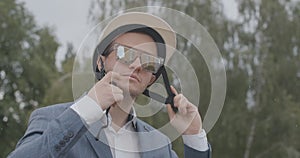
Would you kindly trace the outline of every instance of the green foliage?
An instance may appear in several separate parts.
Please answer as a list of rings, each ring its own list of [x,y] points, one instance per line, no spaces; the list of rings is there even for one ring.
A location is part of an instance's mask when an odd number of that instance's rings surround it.
[[[43,105],[48,106],[46,105],[51,105],[57,103],[69,102],[73,101],[72,84],[72,72],[75,55],[75,51],[73,45],[69,42],[67,45],[67,52],[65,56],[65,60],[62,63],[62,70],[57,77],[52,80],[51,81],[51,87],[48,88],[46,92],[47,96],[48,97],[44,97],[43,101]]]
[[[1,150],[0,157],[4,157],[14,148],[17,141],[24,133],[26,126],[28,117],[31,110],[39,106],[45,94],[46,89],[50,86],[50,82],[51,78],[55,77],[56,68],[55,65],[55,53],[58,47],[58,44],[52,34],[52,30],[46,27],[42,28],[37,27],[31,14],[25,9],[23,4],[18,3],[14,0],[4,0],[0,2],[0,50],[0,72],[1,76],[0,87],[0,117],[1,121],[0,128],[0,146]]]
[[[183,12],[193,17],[201,23],[213,37],[221,52],[226,63],[227,79],[227,94],[225,104],[221,115],[217,123],[207,136],[213,148],[213,157],[231,158],[235,157],[254,158],[268,157],[277,158],[281,157],[294,158],[300,157],[300,110],[299,106],[300,100],[299,96],[300,82],[300,25],[300,2],[287,0],[257,1],[248,0],[238,1],[239,19],[235,21],[228,20],[223,14],[222,7],[219,1],[203,0],[199,1],[191,0],[183,1],[175,0],[157,1],[153,0],[149,1],[121,0],[109,1],[93,0],[90,11],[91,22],[96,23],[123,9],[148,5],[156,5],[173,8]],[[68,50],[62,71],[58,73],[55,67],[55,53],[58,46],[50,28],[38,28],[35,24],[33,18],[26,10],[22,4],[17,3],[13,0],[2,0],[0,4],[0,56],[0,104],[0,116],[1,120],[0,133],[1,140],[0,144],[1,152],[0,157],[3,157],[14,148],[16,142],[24,132],[29,112],[40,105],[48,105],[58,102],[73,101],[71,79],[74,57],[75,57],[73,47],[69,44]],[[185,40],[179,37],[178,51],[187,52],[187,57],[195,69],[199,81],[201,98],[199,110],[203,118],[210,100],[211,85],[209,73],[206,64],[195,48]],[[163,110],[153,116],[141,118],[158,129],[168,122],[167,112]],[[179,157],[183,157],[183,149],[181,137],[172,143]]]

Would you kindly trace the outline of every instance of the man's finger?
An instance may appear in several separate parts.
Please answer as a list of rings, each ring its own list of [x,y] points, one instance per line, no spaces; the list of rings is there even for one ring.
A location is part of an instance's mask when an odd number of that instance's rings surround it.
[[[178,95],[178,93],[175,88],[171,85],[170,87],[173,94],[174,93],[176,95]]]
[[[175,113],[172,108],[170,104],[166,104],[167,108],[168,116],[169,114],[169,119],[172,120],[174,118],[175,114]]]
[[[120,76],[120,74],[116,72],[110,71],[102,78],[104,79],[101,79],[107,83],[111,83],[117,81],[115,80],[119,80]]]
[[[113,95],[115,102],[119,102],[123,100],[124,98],[123,94],[118,94],[120,93],[116,94]]]
[[[109,84],[116,86],[117,86],[117,83],[114,81],[110,81]]]
[[[116,86],[117,85],[112,84],[111,87],[112,93],[114,94],[118,94],[116,93],[120,94],[123,94],[123,90]]]
[[[178,107],[179,113],[183,115],[186,115],[187,113],[187,108],[186,110],[187,106],[187,104],[185,101],[184,102],[182,98],[179,104],[180,104]]]

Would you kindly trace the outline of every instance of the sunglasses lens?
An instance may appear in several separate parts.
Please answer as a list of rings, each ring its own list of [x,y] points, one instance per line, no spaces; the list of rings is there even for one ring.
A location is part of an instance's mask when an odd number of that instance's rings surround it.
[[[131,64],[137,57],[137,55],[136,51],[127,47],[119,45],[117,48],[117,58],[123,63],[127,64]]]
[[[141,62],[142,66],[144,69],[153,73],[156,73],[161,65],[163,65],[160,63],[162,63],[160,59],[156,57],[145,54],[142,54],[141,57]]]
[[[156,64],[154,63],[147,63],[142,65],[143,69],[144,69],[150,72],[155,73],[156,73],[158,69],[157,68]]]
[[[162,66],[162,59],[158,58],[154,56],[149,55],[143,52],[133,49],[132,48],[120,45],[117,45],[116,49],[117,53],[116,54],[119,61],[125,64],[129,64],[133,63],[136,59],[136,58],[140,56],[140,60],[142,68],[150,72],[155,73],[157,72],[160,66]]]

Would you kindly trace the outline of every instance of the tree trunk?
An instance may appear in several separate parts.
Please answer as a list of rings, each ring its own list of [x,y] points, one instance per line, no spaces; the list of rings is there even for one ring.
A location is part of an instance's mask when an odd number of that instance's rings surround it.
[[[246,147],[244,155],[244,158],[249,158],[251,149],[251,147],[253,143],[255,132],[257,120],[257,118],[255,117],[252,122],[250,132],[247,140]]]

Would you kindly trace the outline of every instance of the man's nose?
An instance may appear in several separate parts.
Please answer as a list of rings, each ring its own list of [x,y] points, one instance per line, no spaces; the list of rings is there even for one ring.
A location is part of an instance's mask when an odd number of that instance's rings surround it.
[[[140,57],[138,57],[133,61],[135,62],[132,62],[129,66],[129,68],[136,70],[136,69],[140,70],[142,68],[141,65]]]

